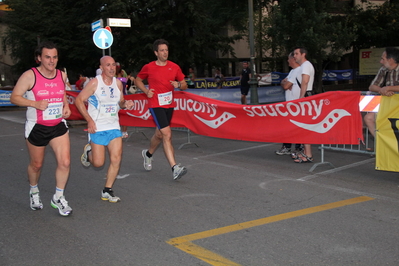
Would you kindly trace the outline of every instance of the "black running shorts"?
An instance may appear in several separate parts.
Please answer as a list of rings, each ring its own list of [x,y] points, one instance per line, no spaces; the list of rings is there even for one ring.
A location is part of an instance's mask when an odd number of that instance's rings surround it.
[[[37,146],[47,146],[50,141],[55,138],[63,135],[67,133],[68,132],[68,128],[65,122],[61,122],[57,125],[53,126],[46,126],[38,124],[35,124],[27,139],[32,145]]]
[[[160,108],[156,107],[158,108],[150,108],[150,111],[156,124],[159,130],[160,129],[164,128],[171,125],[170,124],[173,115],[174,109],[175,108]]]

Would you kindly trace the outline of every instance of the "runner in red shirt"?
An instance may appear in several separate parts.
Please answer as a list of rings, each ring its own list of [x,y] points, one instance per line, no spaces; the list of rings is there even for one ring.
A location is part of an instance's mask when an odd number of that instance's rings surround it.
[[[150,148],[142,151],[142,155],[144,159],[144,168],[149,172],[152,168],[152,155],[162,141],[166,157],[171,166],[174,180],[180,179],[188,170],[179,164],[176,164],[172,142],[172,132],[170,127],[170,123],[172,118],[175,105],[173,97],[174,89],[177,88],[183,90],[187,89],[187,85],[184,79],[184,75],[178,65],[168,60],[168,52],[169,43],[163,39],[159,39],[154,42],[153,47],[157,60],[145,65],[135,79],[135,85],[146,94],[149,100],[149,108],[156,124],[155,133],[151,139]],[[147,80],[149,85],[148,90],[144,85],[143,80]]]

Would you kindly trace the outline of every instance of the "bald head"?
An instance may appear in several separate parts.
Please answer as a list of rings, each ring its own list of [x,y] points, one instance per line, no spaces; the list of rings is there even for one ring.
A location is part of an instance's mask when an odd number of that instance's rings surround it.
[[[116,66],[116,64],[114,60],[111,56],[104,56],[100,58],[100,65],[102,65],[106,62],[112,61]]]
[[[101,67],[103,77],[105,76],[112,77],[115,75],[116,69],[116,64],[114,59],[110,56],[103,56],[100,60],[100,69]]]

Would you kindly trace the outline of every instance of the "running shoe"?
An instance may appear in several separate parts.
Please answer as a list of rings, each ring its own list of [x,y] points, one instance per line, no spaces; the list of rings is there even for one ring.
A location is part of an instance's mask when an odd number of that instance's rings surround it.
[[[36,193],[32,193],[30,190],[30,208],[33,210],[41,210],[43,207],[43,205],[40,199],[39,192]]]
[[[61,196],[58,200],[54,200],[54,195],[51,201],[51,206],[56,209],[58,209],[60,215],[65,216],[69,216],[71,213],[72,215],[72,209],[68,204],[68,200],[67,202],[64,196]]]
[[[173,171],[173,179],[176,180],[180,179],[181,177],[187,173],[187,169],[183,166],[180,166],[180,164],[178,164],[174,166]]]
[[[152,162],[153,158],[151,156],[151,158],[146,155],[146,152],[149,150],[145,149],[147,150],[142,150],[142,155],[144,159],[144,163],[143,163],[145,170],[150,171],[152,168]]]
[[[83,154],[81,156],[81,162],[83,166],[88,167],[90,166],[90,163],[88,154],[91,150],[91,146],[89,143],[85,145]]]
[[[290,155],[291,153],[291,149],[289,149],[283,146],[280,150],[275,151],[276,154],[279,155]]]
[[[122,138],[128,138],[128,132],[122,132]]]
[[[102,194],[101,199],[105,201],[110,201],[108,202],[115,203],[120,202],[120,198],[116,196],[114,196],[114,194],[112,190],[108,192],[106,192],[102,191]]]

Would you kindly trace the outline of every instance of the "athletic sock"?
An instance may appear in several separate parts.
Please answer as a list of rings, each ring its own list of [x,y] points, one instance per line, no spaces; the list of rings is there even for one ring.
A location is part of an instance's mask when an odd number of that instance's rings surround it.
[[[39,193],[38,185],[32,186],[31,184],[30,189],[30,190],[32,194]]]
[[[149,159],[150,158],[152,157],[152,153],[151,155],[147,149],[146,155]]]
[[[106,187],[104,187],[103,191],[104,193],[111,192],[112,192],[112,188]]]
[[[55,199],[58,199],[63,196],[64,190],[65,189],[61,189],[57,187],[56,186]]]

